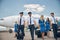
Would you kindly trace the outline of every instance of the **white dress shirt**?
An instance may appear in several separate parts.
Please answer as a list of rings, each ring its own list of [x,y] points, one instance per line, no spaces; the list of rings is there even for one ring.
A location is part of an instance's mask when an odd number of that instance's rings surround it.
[[[21,25],[24,25],[25,18],[22,16],[21,18],[19,15],[18,19],[18,23],[20,26],[20,17],[21,19]]]
[[[32,16],[31,19],[31,24],[30,23],[30,17],[27,18],[28,24],[28,25],[32,25],[34,24],[34,20],[35,20]]]
[[[57,24],[56,19],[55,17],[51,17],[50,19],[52,24]]]

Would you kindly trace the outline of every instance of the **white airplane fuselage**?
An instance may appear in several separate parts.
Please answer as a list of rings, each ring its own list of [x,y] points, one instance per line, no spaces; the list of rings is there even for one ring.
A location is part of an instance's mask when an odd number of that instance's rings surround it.
[[[18,21],[18,17],[19,15],[15,16],[11,16],[3,18],[5,20],[0,20],[0,26],[9,27],[9,28],[13,28],[14,26],[15,21]],[[33,18],[38,19],[40,18],[40,15],[33,15],[32,14]],[[25,17],[24,15],[25,19],[29,16],[25,15]],[[60,17],[56,17],[59,19],[60,19]],[[46,15],[45,19],[47,17]]]

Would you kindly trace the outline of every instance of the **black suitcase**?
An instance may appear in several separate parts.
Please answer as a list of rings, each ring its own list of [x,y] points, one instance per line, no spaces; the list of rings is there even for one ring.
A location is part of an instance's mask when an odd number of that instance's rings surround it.
[[[57,37],[60,38],[60,33],[57,33]]]
[[[17,39],[23,39],[24,37],[23,32],[22,34],[21,30],[18,30],[17,35]]]
[[[38,38],[41,38],[42,36],[41,32],[39,31],[41,30],[35,30],[35,34],[36,34]],[[47,33],[45,31],[45,36],[47,36]]]
[[[35,30],[35,33],[39,39],[41,36],[42,36],[40,30]]]
[[[57,29],[57,36],[56,40],[59,38],[60,38],[60,29]],[[58,33],[58,31],[59,31],[59,32]]]
[[[17,35],[17,39],[23,39],[23,34],[22,33],[18,33]]]

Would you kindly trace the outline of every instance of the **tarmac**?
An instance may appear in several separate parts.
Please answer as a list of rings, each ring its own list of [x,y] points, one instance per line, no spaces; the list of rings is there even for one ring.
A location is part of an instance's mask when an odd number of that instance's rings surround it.
[[[7,31],[3,32],[0,32],[0,40],[17,40],[14,36],[14,31],[13,33],[5,32]],[[25,35],[24,40],[31,40],[30,32],[25,32]],[[50,33],[50,37],[49,39],[46,35],[44,38],[46,40],[55,40],[53,36],[53,32]],[[42,38],[37,38],[36,34],[34,37],[35,40],[42,40]],[[60,40],[60,38],[57,39]]]

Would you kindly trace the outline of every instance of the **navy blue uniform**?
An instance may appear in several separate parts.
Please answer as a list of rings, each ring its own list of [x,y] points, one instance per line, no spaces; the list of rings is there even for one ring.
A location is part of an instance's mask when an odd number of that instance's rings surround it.
[[[39,20],[40,27],[40,31],[43,32],[45,32],[45,23],[44,25],[45,21],[43,20]]]
[[[47,21],[45,22],[46,26],[46,31],[47,33],[50,29],[50,22]]]

